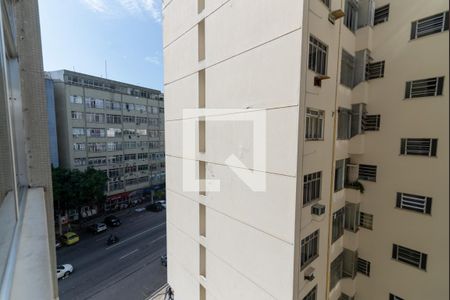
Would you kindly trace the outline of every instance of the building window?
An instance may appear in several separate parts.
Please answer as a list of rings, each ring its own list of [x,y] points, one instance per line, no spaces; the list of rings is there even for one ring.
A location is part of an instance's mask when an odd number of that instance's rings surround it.
[[[393,247],[392,258],[398,261],[400,261],[416,267],[423,270],[426,270],[427,260],[427,254],[405,247],[399,245],[393,244]]]
[[[105,118],[104,114],[92,113],[86,113],[86,122],[93,123],[104,123],[104,120]]]
[[[360,212],[359,222],[359,226],[370,230],[373,230],[373,215],[368,213]]]
[[[86,130],[87,132],[87,136],[90,137],[105,137],[105,129],[95,128],[87,128]]]
[[[326,75],[327,71],[327,54],[328,46],[323,43],[313,36],[311,34],[309,45],[309,69],[317,73],[322,75]]]
[[[411,34],[410,39],[416,39],[425,36],[445,31],[449,29],[449,11],[441,13],[431,16],[412,22],[411,30]]]
[[[342,253],[331,263],[330,268],[330,291],[332,290],[343,277],[343,255]]]
[[[377,166],[371,165],[360,164],[359,166],[358,177],[361,180],[371,181],[376,182],[377,172]]]
[[[324,126],[324,118],[325,112],[322,110],[316,110],[308,108],[307,107],[306,120],[306,125],[305,136],[306,140],[323,140]]]
[[[359,228],[359,213],[360,215],[359,207],[360,207],[359,203],[354,203],[346,202],[345,209],[345,220],[344,227],[345,229],[353,232],[357,232]]]
[[[74,143],[73,146],[73,150],[76,151],[85,151],[85,143]]]
[[[354,86],[354,82],[355,64],[355,58],[351,54],[344,50],[342,50],[341,63],[341,68],[340,83],[345,86],[351,88],[355,87]]]
[[[122,119],[121,115],[113,115],[107,114],[106,117],[106,122],[110,124],[120,124],[122,123]]]
[[[344,23],[347,28],[353,32],[355,32],[357,28],[358,3],[354,0],[346,0],[345,7],[345,14]]]
[[[400,155],[416,155],[434,157],[437,155],[437,147],[438,141],[437,139],[421,138],[401,138],[401,146]]]
[[[338,113],[338,124],[337,135],[337,139],[350,139],[352,136],[352,110],[340,107],[339,106]]]
[[[398,208],[406,209],[425,214],[431,214],[432,197],[429,197],[404,193],[397,193],[396,206]]]
[[[86,165],[87,161],[86,162],[86,158],[74,158],[74,165],[77,166],[82,166]]]
[[[384,76],[385,65],[385,61],[380,61],[378,62],[368,63],[366,67],[366,78],[364,79],[369,80],[379,78],[383,78]]]
[[[73,137],[78,137],[83,136],[85,135],[85,131],[84,128],[72,128],[72,131]]]
[[[332,228],[332,244],[336,241],[343,235],[344,231],[344,225],[345,219],[344,221],[345,213],[345,207],[344,207],[333,213]]]
[[[319,200],[321,196],[321,177],[322,173],[321,171],[310,174],[304,176],[304,187],[303,202],[303,206],[305,206],[313,202],[314,201]]]
[[[311,234],[303,239],[301,242],[301,268],[302,270],[313,261],[318,257],[318,252],[319,234],[319,230],[317,230]]]
[[[379,115],[365,115],[362,120],[362,126],[364,131],[379,131],[380,127],[381,116]]]
[[[302,299],[305,300],[316,300],[317,298],[317,285]]]
[[[340,160],[336,161],[335,171],[334,186],[334,192],[337,192],[343,189],[345,185],[346,181],[346,166],[349,162],[349,159],[342,159],[344,160]]]
[[[72,119],[82,120],[83,118],[83,112],[73,111],[72,110],[71,115]]]
[[[389,296],[389,300],[404,300],[404,299],[399,297],[395,295],[390,293]]]
[[[405,99],[413,98],[426,97],[439,96],[443,94],[443,89],[444,77],[435,77],[431,78],[424,79],[411,81],[406,82],[405,95]]]
[[[357,270],[358,272],[363,274],[367,276],[370,276],[370,262],[361,258],[358,258],[357,261]]]
[[[375,9],[374,20],[374,26],[388,21],[389,17],[389,4],[388,4],[381,7]]]
[[[70,97],[70,103],[77,104],[83,104],[83,98],[81,96],[73,95],[71,96]]]

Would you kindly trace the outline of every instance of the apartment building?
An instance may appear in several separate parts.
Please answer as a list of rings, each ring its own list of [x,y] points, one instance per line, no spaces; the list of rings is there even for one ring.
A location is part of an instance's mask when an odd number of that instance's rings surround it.
[[[167,213],[168,281],[177,299],[300,299],[304,300],[327,299],[399,300],[448,299],[449,262],[448,117],[448,58],[448,1],[389,0],[246,0],[163,0],[164,30],[166,155],[168,208]],[[250,174],[265,178],[265,190],[255,190],[241,174]],[[258,131],[264,131],[264,147],[257,147]],[[264,115],[264,126],[251,121]],[[192,177],[198,179],[196,190],[190,184]],[[220,189],[210,187],[212,181],[220,183]],[[265,155],[264,164],[256,162]]]
[[[102,171],[108,176],[107,191],[107,197],[104,209],[107,210],[120,208],[138,200],[146,193],[164,188],[165,180],[164,141],[164,97],[160,91],[66,70],[47,72],[54,84],[54,89],[58,145],[60,165],[67,168],[84,170],[88,167],[92,167]]]
[[[47,114],[38,8],[38,0],[22,1],[3,0],[0,5],[0,159],[0,300],[47,299],[58,299],[58,289],[56,279],[56,265],[54,225]]]

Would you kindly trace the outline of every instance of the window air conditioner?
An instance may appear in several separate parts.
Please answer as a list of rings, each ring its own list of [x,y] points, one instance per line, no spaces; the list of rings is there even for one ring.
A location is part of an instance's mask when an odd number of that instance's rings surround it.
[[[315,279],[315,274],[314,276],[315,269],[313,267],[309,267],[309,268],[305,270],[304,276],[305,280],[311,281]]]
[[[335,21],[340,18],[344,17],[345,15],[344,11],[343,11],[340,9],[336,10],[335,10],[329,13],[328,18],[329,21],[333,24],[335,24]]]
[[[320,204],[314,204],[311,208],[311,212],[314,216],[315,215],[319,216],[325,213],[325,206]]]

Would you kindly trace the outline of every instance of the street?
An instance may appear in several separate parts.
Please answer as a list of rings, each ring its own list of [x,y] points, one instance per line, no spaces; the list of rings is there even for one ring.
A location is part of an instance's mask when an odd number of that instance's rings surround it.
[[[109,227],[107,231],[96,235],[86,232],[80,232],[80,242],[72,246],[64,246],[57,251],[57,264],[73,264],[74,272],[66,279],[59,280],[59,295],[61,300],[86,299],[104,300],[119,299],[144,299],[166,283],[166,267],[161,265],[160,256],[166,254],[166,233],[165,210],[157,213],[145,211],[141,212],[130,211],[128,215],[119,216],[122,222],[121,226],[115,228]],[[106,246],[106,241],[111,233],[119,237],[120,241],[110,246]]]

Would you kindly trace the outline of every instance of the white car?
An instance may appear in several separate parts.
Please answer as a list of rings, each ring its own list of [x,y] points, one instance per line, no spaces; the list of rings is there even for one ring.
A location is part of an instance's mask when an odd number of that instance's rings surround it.
[[[159,203],[165,208],[166,208],[166,200],[161,200],[156,202]]]
[[[64,279],[68,277],[73,271],[73,266],[69,264],[65,264],[63,265],[58,265],[57,268],[57,279]]]

